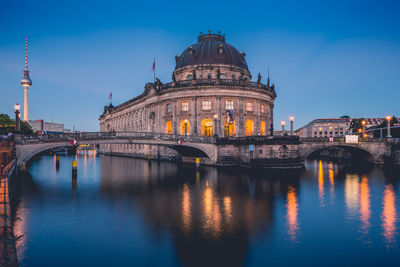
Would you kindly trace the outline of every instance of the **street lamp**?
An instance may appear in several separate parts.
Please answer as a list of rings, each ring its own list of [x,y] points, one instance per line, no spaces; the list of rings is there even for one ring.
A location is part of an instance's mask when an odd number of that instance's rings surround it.
[[[218,137],[217,127],[217,123],[218,115],[216,114],[214,114],[214,137]]]
[[[20,114],[19,109],[20,111],[20,106],[17,102],[14,107],[15,111],[15,121],[16,125],[15,127],[15,131],[18,132],[20,131]]]
[[[184,121],[184,128],[185,138],[187,135],[187,125],[188,121],[186,118]]]
[[[387,120],[387,134],[386,138],[390,138],[392,137],[390,133],[390,122],[392,117],[389,115],[388,114],[386,118]]]
[[[281,121],[282,131],[282,135],[284,135],[285,129],[285,120],[283,120]]]
[[[362,125],[362,137],[366,136],[365,135],[365,129],[366,121],[364,120],[363,119],[361,123]]]
[[[290,118],[290,135],[293,135],[294,133],[293,128],[294,116],[292,115],[288,118]]]

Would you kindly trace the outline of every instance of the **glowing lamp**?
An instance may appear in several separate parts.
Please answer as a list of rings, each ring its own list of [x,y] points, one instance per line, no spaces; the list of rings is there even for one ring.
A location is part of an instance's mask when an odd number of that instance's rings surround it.
[[[17,111],[21,110],[20,109],[20,105],[17,103],[16,105],[15,103],[14,109]]]
[[[366,121],[364,119],[361,123],[363,123],[361,124],[365,126],[366,125]]]
[[[282,120],[281,122],[281,126],[285,126],[285,120]]]
[[[294,120],[294,116],[292,114],[290,117],[290,121],[293,122]]]

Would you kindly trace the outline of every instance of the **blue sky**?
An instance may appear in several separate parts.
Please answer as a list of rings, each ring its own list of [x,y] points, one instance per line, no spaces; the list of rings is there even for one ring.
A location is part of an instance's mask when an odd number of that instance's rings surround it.
[[[164,82],[170,81],[175,65],[174,54],[179,54],[189,45],[196,42],[199,32],[222,30],[226,35],[227,41],[240,51],[244,50],[249,68],[255,78],[260,71],[264,82],[268,66],[278,95],[275,103],[274,116],[276,128],[281,120],[295,114],[295,129],[315,118],[338,117],[345,114],[354,117],[382,117],[388,114],[400,115],[400,15],[400,1],[184,1],[180,2],[162,1],[4,1],[0,1],[0,112],[12,114],[15,102],[23,103],[23,89],[19,83],[23,73],[25,36],[29,38],[29,67],[33,84],[30,90],[30,118],[64,123],[66,128],[94,131],[98,130],[98,118],[108,101],[107,97],[111,89],[113,93],[113,104],[119,104],[141,93],[146,82],[152,81],[151,65],[155,56],[157,76]]]

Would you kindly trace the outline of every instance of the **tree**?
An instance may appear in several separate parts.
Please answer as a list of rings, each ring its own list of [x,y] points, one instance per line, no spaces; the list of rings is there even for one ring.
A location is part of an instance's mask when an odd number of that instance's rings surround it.
[[[344,118],[349,119],[351,118],[347,115],[344,115],[339,118]]]
[[[15,130],[15,120],[12,120],[9,116],[9,115],[2,113],[0,113],[0,134],[2,135],[6,135],[10,132],[14,132]],[[23,134],[33,134],[33,131],[31,127],[27,122],[21,121],[20,122],[20,132]]]
[[[350,131],[353,133],[358,133],[359,129],[362,129],[363,128],[362,124],[363,118],[359,118],[361,119],[352,119],[350,126]]]

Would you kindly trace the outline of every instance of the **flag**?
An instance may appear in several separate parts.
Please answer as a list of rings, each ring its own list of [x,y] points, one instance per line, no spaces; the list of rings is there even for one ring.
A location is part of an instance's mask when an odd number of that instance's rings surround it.
[[[78,142],[74,139],[72,139],[71,142],[72,145],[74,145]]]
[[[112,99],[112,93],[111,91],[108,98],[111,99]]]
[[[152,67],[152,71],[155,71],[155,59],[154,59]]]
[[[231,109],[226,111],[227,113],[227,120],[229,124],[232,124],[234,120],[234,111],[235,110]]]

